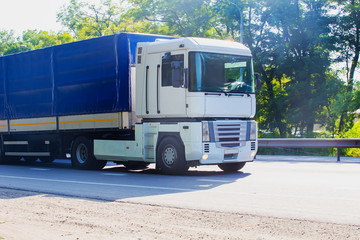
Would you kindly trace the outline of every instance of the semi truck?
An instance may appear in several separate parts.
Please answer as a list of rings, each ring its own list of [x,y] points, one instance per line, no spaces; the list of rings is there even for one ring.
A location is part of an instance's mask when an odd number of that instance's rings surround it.
[[[0,57],[0,164],[23,160],[30,163],[39,159],[43,162],[50,162],[56,159],[71,158],[72,166],[79,169],[101,169],[110,161],[123,165],[128,169],[137,169],[146,168],[150,163],[155,163],[158,170],[166,174],[183,174],[191,167],[202,165],[217,165],[223,170],[229,172],[239,171],[247,162],[253,161],[257,151],[257,124],[253,119],[256,110],[255,91],[255,81],[251,51],[240,43],[230,41],[187,37],[174,37],[129,33],[119,33],[112,35],[96,38]]]

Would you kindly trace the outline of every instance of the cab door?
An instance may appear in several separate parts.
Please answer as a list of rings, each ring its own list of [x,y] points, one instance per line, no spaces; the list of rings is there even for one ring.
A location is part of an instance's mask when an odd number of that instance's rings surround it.
[[[174,51],[161,54],[161,63],[158,67],[159,77],[157,93],[157,112],[160,117],[173,118],[186,117],[186,81],[185,81],[187,69],[187,62],[186,51]]]

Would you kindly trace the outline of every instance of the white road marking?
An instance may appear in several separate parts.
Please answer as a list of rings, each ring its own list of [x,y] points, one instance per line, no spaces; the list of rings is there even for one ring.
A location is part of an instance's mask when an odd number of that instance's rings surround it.
[[[229,183],[234,182],[229,180],[224,180],[210,179],[198,179],[197,181],[205,182],[209,182],[224,183]]]
[[[138,185],[118,184],[94,182],[75,181],[71,180],[52,179],[40,178],[22,177],[16,176],[12,176],[0,175],[0,178],[20,179],[27,180],[32,180],[41,181],[52,182],[67,183],[78,184],[97,185],[108,186],[123,187],[136,188],[151,189],[164,190],[181,191],[179,192],[188,191],[196,191],[200,189],[192,189],[180,188],[164,187],[148,186]]]
[[[39,168],[30,168],[30,170],[39,171],[48,171],[51,169]]]
[[[126,176],[129,174],[123,173],[101,173],[101,175],[110,176]]]

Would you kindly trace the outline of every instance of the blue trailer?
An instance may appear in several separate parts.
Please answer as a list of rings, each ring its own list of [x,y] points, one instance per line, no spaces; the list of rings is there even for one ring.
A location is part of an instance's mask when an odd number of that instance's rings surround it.
[[[82,41],[6,56],[0,58],[0,120],[72,115],[81,114],[119,112],[131,112],[130,83],[130,67],[135,64],[136,46],[138,42],[152,42],[160,38],[157,36],[138,34],[121,33],[113,35]]]

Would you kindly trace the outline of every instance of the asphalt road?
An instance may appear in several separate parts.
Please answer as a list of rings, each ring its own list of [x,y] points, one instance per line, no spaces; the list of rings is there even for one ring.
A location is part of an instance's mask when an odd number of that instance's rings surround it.
[[[68,160],[57,160],[51,164],[34,163],[30,166],[24,164],[12,165],[0,165],[0,188],[7,188],[25,190],[49,194],[55,194],[69,197],[99,200],[128,202],[182,208],[226,212],[236,212],[248,214],[286,218],[311,220],[345,224],[360,224],[360,158],[342,158],[342,162],[337,163],[335,158],[321,157],[298,157],[258,156],[257,161],[247,164],[242,170],[234,174],[225,174],[215,166],[204,166],[192,169],[184,176],[173,176],[159,175],[151,166],[148,170],[127,172],[121,165],[108,164],[102,171],[84,171],[72,169]]]

